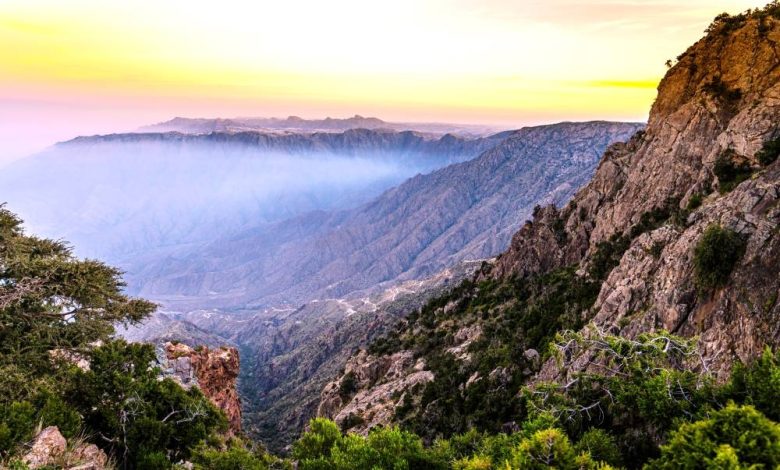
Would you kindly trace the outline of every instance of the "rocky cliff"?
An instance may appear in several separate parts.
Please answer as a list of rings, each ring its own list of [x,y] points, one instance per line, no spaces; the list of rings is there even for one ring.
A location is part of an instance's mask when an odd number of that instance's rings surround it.
[[[594,308],[587,314],[599,325],[618,329],[621,334],[633,337],[641,332],[661,329],[690,336],[702,335],[706,357],[723,373],[735,359],[753,358],[766,344],[776,344],[780,337],[772,319],[777,288],[777,229],[778,166],[759,161],[762,148],[778,136],[780,109],[780,28],[777,20],[771,17],[734,19],[714,24],[710,33],[684,53],[663,80],[645,132],[626,144],[613,147],[603,159],[592,181],[559,213],[533,221],[516,235],[509,250],[498,259],[493,277],[523,276],[571,264],[591,265],[600,248],[619,237],[632,238],[624,255],[603,284]],[[747,247],[726,285],[706,295],[695,288],[693,250],[706,228],[715,224],[734,230],[744,239]],[[683,213],[682,223],[666,223],[639,236],[630,237],[631,228],[640,226],[647,215],[660,211]],[[735,177],[722,170],[723,166],[741,169],[747,180],[728,193]],[[564,226],[565,243],[551,243],[544,233],[554,231],[555,224]]]
[[[238,350],[234,348],[220,348],[212,350],[205,346],[194,349],[183,344],[165,343],[164,348],[164,356],[163,363],[165,375],[171,377],[186,388],[197,386],[209,400],[227,416],[231,432],[238,434],[241,430],[241,406],[236,382],[239,372],[239,357]]]
[[[780,346],[778,293],[779,255],[780,141],[780,49],[780,22],[776,11],[770,8],[749,14],[716,19],[705,37],[682,54],[661,83],[646,129],[626,142],[611,146],[604,155],[592,180],[563,208],[543,207],[514,235],[509,249],[498,257],[495,266],[411,315],[405,326],[372,346],[374,357],[407,356],[424,360],[433,377],[424,387],[403,392],[413,396],[405,404],[396,402],[389,422],[402,422],[429,437],[476,427],[495,430],[511,429],[519,410],[518,390],[524,385],[565,378],[595,365],[588,350],[562,361],[542,360],[557,331],[581,329],[585,336],[593,328],[635,339],[642,333],[664,330],[688,337],[698,337],[702,361],[698,368],[725,377],[735,360],[751,361],[765,345]],[[339,416],[343,409],[360,410],[360,406],[347,400],[335,407],[326,389],[321,409],[329,416]],[[360,384],[354,396],[371,396],[374,386]],[[347,422],[377,424],[361,414]]]

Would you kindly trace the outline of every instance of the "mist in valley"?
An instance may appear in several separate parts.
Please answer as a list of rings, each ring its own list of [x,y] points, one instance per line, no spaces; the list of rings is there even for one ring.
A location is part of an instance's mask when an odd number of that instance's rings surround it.
[[[179,248],[215,240],[250,229],[259,230],[289,218],[312,212],[348,208],[364,202],[409,177],[442,165],[434,159],[376,150],[342,153],[296,149],[287,152],[228,142],[176,141],[170,142],[129,136],[118,141],[81,139],[54,147],[0,169],[0,201],[23,218],[29,231],[40,235],[70,241],[77,255],[103,259],[131,272],[138,263],[171,255]]]

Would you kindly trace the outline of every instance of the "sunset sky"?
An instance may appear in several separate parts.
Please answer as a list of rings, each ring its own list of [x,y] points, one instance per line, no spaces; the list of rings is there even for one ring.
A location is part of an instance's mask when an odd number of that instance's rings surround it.
[[[264,116],[343,117],[358,113],[398,121],[429,121],[481,123],[509,127],[565,120],[606,119],[645,120],[666,60],[675,57],[701,36],[713,17],[724,10],[734,13],[762,4],[753,0],[594,0],[400,0],[388,1],[352,0],[218,1],[0,0],[0,164],[76,135],[122,131],[177,116],[202,117]]]

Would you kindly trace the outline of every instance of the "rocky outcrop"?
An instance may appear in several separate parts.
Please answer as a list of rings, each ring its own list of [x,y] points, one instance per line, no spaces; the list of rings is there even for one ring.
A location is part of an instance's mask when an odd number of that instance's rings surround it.
[[[56,426],[49,426],[36,435],[31,444],[29,451],[22,457],[22,461],[31,469],[35,469],[44,467],[61,468],[68,470],[104,470],[108,463],[108,455],[94,444],[81,443],[68,450],[68,443]]]
[[[194,349],[184,344],[165,343],[164,374],[173,379],[186,388],[197,386],[209,400],[227,416],[231,431],[237,433],[241,431],[241,405],[236,382],[239,372],[239,357],[238,350],[234,348],[220,348],[211,350],[206,346]]]
[[[362,351],[347,362],[343,375],[324,387],[316,415],[331,418],[344,429],[361,434],[367,434],[372,427],[387,425],[393,421],[396,409],[409,400],[411,395],[421,390],[423,385],[435,379],[433,373],[425,369],[425,362],[421,359],[416,359],[411,351],[404,351],[387,356],[376,357]]]
[[[763,169],[756,156],[765,142],[777,137],[780,114],[780,23],[771,17],[744,20],[739,27],[716,24],[713,31],[683,54],[663,80],[645,132],[625,144],[615,145],[606,153],[592,181],[562,210],[546,209],[514,236],[510,249],[498,258],[492,277],[526,276],[573,264],[588,266],[600,245],[640,224],[644,215],[660,209],[681,213],[687,218],[682,225],[669,223],[633,239],[617,267],[609,274],[590,315],[597,325],[630,337],[659,328],[687,336],[700,335],[705,358],[717,374],[725,375],[734,359],[749,360],[767,344],[780,344],[775,301],[778,286],[777,229],[778,163]],[[693,249],[706,228],[714,223],[735,230],[745,239],[747,247],[727,286],[709,295],[697,291],[693,281]],[[717,191],[724,188],[715,171],[715,162],[724,155],[752,167],[753,176],[725,196]],[[558,372],[553,363],[548,363],[539,378],[550,379]],[[701,207],[689,214],[689,200],[705,198]]]
[[[69,453],[68,460],[69,465],[68,470],[104,470],[108,464],[108,456],[94,444],[81,444]]]
[[[65,454],[67,446],[67,442],[56,426],[49,426],[41,431],[33,440],[30,450],[23,456],[22,461],[30,467],[34,469],[54,464],[56,460]]]
[[[780,31],[774,19],[766,18],[763,22],[771,25],[766,32],[759,25],[759,20],[751,19],[734,32],[709,34],[684,53],[662,81],[646,129],[628,142],[614,145],[606,152],[593,178],[560,213],[547,209],[514,236],[509,250],[500,256],[492,276],[527,275],[578,262],[593,252],[598,244],[638,223],[643,214],[672,202],[684,208],[691,197],[719,184],[713,174],[714,162],[729,148],[755,165],[754,154],[775,134],[780,94],[777,50]],[[567,243],[559,244],[550,234],[556,225],[565,232]]]

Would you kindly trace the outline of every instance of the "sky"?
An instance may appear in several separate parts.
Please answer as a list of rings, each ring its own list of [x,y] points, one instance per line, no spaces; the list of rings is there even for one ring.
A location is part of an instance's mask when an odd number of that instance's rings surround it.
[[[0,0],[0,165],[74,136],[126,131],[174,117],[299,116],[308,118],[345,117],[358,114],[390,120],[489,124],[505,128],[569,120],[602,119],[644,121],[669,58],[673,59],[699,38],[716,14],[725,11],[734,13],[762,5],[760,0],[606,0],[586,1],[564,0],[222,0],[218,2],[191,0]]]

